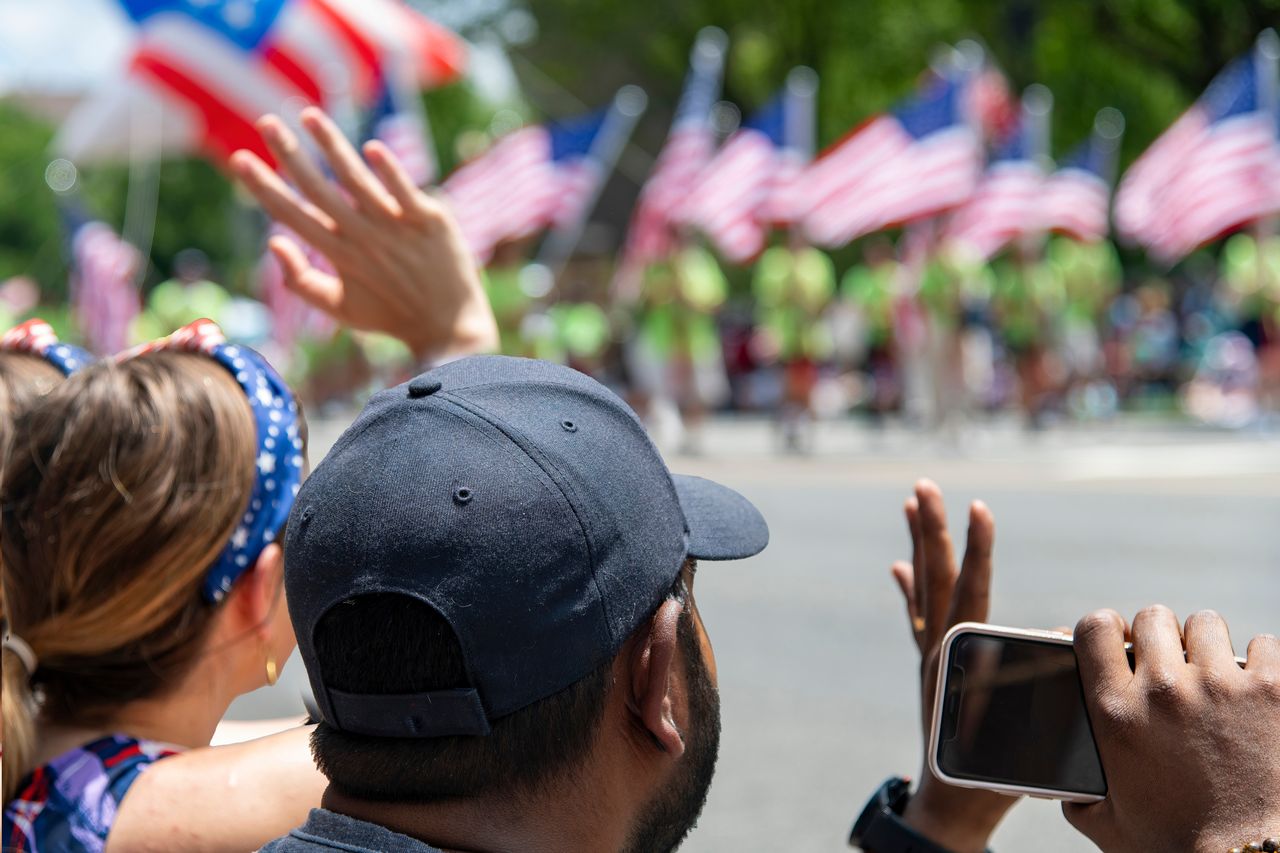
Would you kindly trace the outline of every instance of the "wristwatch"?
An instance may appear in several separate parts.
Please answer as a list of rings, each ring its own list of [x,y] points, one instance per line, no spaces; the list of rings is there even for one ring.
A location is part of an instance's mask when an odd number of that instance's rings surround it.
[[[905,823],[901,816],[910,798],[910,780],[902,777],[891,777],[873,795],[854,824],[849,840],[850,846],[874,853],[954,853],[947,848],[937,844],[924,836]]]

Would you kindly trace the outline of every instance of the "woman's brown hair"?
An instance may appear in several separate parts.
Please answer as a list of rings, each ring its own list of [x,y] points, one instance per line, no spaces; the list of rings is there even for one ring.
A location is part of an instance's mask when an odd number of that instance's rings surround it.
[[[0,478],[2,478],[12,436],[14,419],[19,415],[30,410],[37,400],[49,392],[64,379],[63,373],[44,359],[34,355],[22,352],[0,351]],[[0,574],[0,619],[4,618],[3,580]]]
[[[44,359],[28,353],[0,351],[0,431],[0,471],[7,452],[14,418],[30,409],[36,400],[49,392],[64,379],[62,372]]]
[[[6,649],[3,662],[4,798],[8,801],[33,765],[35,717],[54,722],[95,725],[128,701],[159,695],[179,685],[199,654],[216,610],[198,592],[204,574],[224,547],[246,507],[255,475],[256,438],[254,422],[243,392],[224,367],[200,355],[158,351],[120,363],[104,362],[84,368],[57,387],[37,406],[17,418],[3,481],[0,556],[9,629],[28,643],[39,660],[35,673],[27,673],[18,657]]]

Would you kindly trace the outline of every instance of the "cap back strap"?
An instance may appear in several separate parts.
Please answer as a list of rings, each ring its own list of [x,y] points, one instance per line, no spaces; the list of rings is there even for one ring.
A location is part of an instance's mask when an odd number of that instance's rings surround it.
[[[356,734],[380,737],[425,738],[453,736],[484,736],[490,733],[490,725],[476,689],[471,688],[456,688],[408,694],[354,694],[328,688],[328,707],[325,720],[340,730]]]

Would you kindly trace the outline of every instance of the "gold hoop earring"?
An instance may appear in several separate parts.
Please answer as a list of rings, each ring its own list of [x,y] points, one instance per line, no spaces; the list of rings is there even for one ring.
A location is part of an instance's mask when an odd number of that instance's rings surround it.
[[[265,661],[266,677],[268,686],[272,686],[276,684],[278,679],[278,673],[277,664],[273,654],[269,650]]]

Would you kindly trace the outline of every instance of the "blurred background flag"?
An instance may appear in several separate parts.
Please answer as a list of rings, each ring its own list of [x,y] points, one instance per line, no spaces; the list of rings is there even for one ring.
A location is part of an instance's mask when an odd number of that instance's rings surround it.
[[[1037,205],[1042,227],[1048,231],[1064,234],[1082,242],[1097,242],[1107,236],[1111,186],[1123,120],[1118,111],[1107,109],[1099,112],[1091,138],[1081,144],[1045,182]]]
[[[401,90],[388,79],[382,85],[380,95],[374,105],[363,137],[380,139],[400,162],[413,182],[421,188],[436,180],[438,168],[436,154],[426,123],[426,118],[415,89]]]
[[[419,86],[433,87],[459,76],[466,57],[462,41],[395,0],[121,0],[122,7],[137,26],[137,42],[122,78],[108,80],[64,122],[54,146],[73,161],[112,160],[140,152],[150,155],[199,151],[221,161],[237,148],[247,148],[272,162],[252,123],[264,112],[282,113],[289,120],[306,104],[322,105],[352,132],[358,111],[372,109],[385,89],[388,73],[401,76]]]
[[[652,173],[644,186],[631,220],[622,261],[624,268],[631,269],[667,257],[676,247],[675,222],[702,170],[711,159],[715,145],[715,133],[712,121],[712,109],[719,97],[727,40],[725,33],[718,28],[708,27],[700,31],[691,54],[691,65],[669,134]]]
[[[773,223],[788,224],[794,217],[796,184],[812,153],[816,79],[810,69],[794,69],[788,80],[788,85],[729,138],[703,171],[680,218],[701,229],[724,258],[734,264],[746,264],[764,249],[768,229]]]
[[[778,117],[782,123],[781,134],[782,146],[778,152],[777,169],[762,213],[766,222],[786,226],[794,224],[803,211],[803,174],[814,156],[816,133],[816,99],[819,77],[811,68],[800,66],[789,71],[783,95],[783,114]]]
[[[537,262],[551,272],[553,281],[561,272],[578,245],[589,218],[637,123],[647,108],[648,99],[645,91],[634,85],[627,85],[620,88],[597,122],[593,116],[552,126],[552,152],[561,172],[562,193],[553,210],[550,232],[539,251]]]
[[[87,348],[100,355],[118,352],[130,345],[130,328],[141,307],[138,285],[143,259],[141,253],[104,222],[90,219],[69,203],[59,208],[67,236],[71,274],[69,283],[71,306]]]
[[[604,177],[604,168],[590,154],[610,111],[603,110],[555,124],[527,126],[497,140],[487,151],[460,167],[446,179],[441,188],[453,208],[465,238],[480,264],[487,262],[500,242],[528,237],[551,225],[576,220]]]
[[[552,199],[546,214],[548,226],[563,227],[585,214],[584,209],[594,196],[599,185],[606,176],[606,166],[596,157],[596,145],[610,114],[611,107],[581,117],[547,125],[551,148],[551,156],[558,192]]]
[[[1128,170],[1117,189],[1115,213],[1118,234],[1144,247],[1157,258],[1171,264],[1215,237],[1280,211],[1280,141],[1277,137],[1276,69],[1280,51],[1274,30],[1264,32],[1250,53],[1233,61],[1214,79],[1196,103],[1173,124]]]
[[[930,76],[918,94],[889,112],[869,120],[820,156],[808,169],[804,181],[809,204],[803,218],[805,233],[820,246],[837,247],[882,228],[941,213],[965,201],[974,190],[982,162],[980,138],[966,108],[966,87],[971,75],[957,74],[941,78]]]
[[[999,146],[972,196],[955,211],[943,235],[943,241],[964,247],[975,259],[988,260],[1013,241],[1041,231],[1040,218],[1037,214],[1045,178],[1044,170],[1046,126],[1051,100],[1045,87],[1033,87],[1024,95],[1022,114],[1007,137]]]
[[[785,95],[781,93],[730,137],[703,170],[682,213],[682,219],[702,230],[720,254],[731,263],[740,264],[748,262],[763,250],[766,236],[765,207],[780,169],[785,127]]]
[[[452,207],[463,235],[481,266],[490,259],[496,246],[503,241],[532,233],[539,227],[556,190],[551,160],[550,136],[544,126],[527,126],[500,138],[486,151],[459,167],[442,183],[442,191]]]

